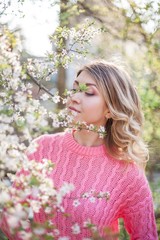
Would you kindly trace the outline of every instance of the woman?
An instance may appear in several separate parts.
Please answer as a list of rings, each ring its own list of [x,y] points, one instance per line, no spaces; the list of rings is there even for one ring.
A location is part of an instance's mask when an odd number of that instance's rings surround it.
[[[155,222],[151,192],[145,176],[144,169],[148,156],[148,151],[141,137],[141,132],[143,117],[140,106],[139,98],[131,80],[127,73],[122,69],[114,64],[103,61],[97,61],[83,67],[78,73],[73,85],[73,90],[67,104],[68,112],[74,114],[74,122],[84,122],[88,125],[92,124],[97,127],[105,126],[106,134],[105,138],[100,138],[98,133],[94,131],[89,131],[82,127],[78,130],[75,130],[71,133],[61,133],[41,136],[37,140],[38,144],[38,148],[36,152],[29,155],[29,159],[35,159],[40,162],[42,158],[51,159],[56,165],[51,177],[54,179],[55,186],[59,186],[64,182],[69,182],[74,184],[75,190],[68,196],[64,200],[64,210],[69,214],[69,218],[64,218],[63,213],[58,212],[54,220],[56,225],[60,232],[60,236],[73,240],[89,239],[90,232],[85,225],[87,221],[98,227],[98,230],[102,236],[105,236],[105,228],[110,229],[114,237],[118,232],[118,222],[119,218],[123,218],[125,227],[129,234],[131,240],[158,240]],[[42,223],[46,217],[42,209],[40,212],[34,214],[34,221]],[[85,92],[81,90],[81,85],[86,86]]]

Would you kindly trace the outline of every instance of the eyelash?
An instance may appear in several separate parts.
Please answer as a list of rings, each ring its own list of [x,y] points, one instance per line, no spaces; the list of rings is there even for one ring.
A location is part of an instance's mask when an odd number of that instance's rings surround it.
[[[94,94],[93,93],[89,93],[85,92],[85,95],[89,96],[93,96]]]
[[[85,95],[89,96],[93,96],[95,94],[91,93],[85,92]],[[74,94],[77,90],[78,89],[71,89],[71,90]]]

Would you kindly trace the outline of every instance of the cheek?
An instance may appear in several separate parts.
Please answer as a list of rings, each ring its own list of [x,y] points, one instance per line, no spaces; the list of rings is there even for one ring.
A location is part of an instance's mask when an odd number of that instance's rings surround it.
[[[98,110],[102,109],[100,110],[104,109],[104,105],[105,107],[104,102],[99,99],[97,99],[99,100],[95,99],[91,101],[90,104],[92,107],[93,108],[100,109]]]
[[[105,108],[104,104],[100,101],[99,101],[94,100],[90,102],[89,100],[87,103],[87,100],[84,106],[85,110],[85,113],[87,113],[87,112],[94,115],[96,114],[97,115],[102,115],[104,113],[105,109]]]
[[[101,99],[99,102],[99,106],[97,103],[97,111],[103,115],[108,111],[107,105],[105,101],[103,100],[105,99]]]

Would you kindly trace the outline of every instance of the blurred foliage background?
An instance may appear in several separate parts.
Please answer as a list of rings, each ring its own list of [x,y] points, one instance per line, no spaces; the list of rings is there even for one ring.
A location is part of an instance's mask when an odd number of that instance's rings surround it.
[[[109,60],[113,59],[121,62],[125,65],[132,76],[141,97],[143,110],[145,116],[144,133],[144,137],[149,147],[150,153],[150,158],[146,170],[147,175],[153,194],[158,233],[160,234],[160,3],[158,0],[154,1],[150,0],[123,0],[119,1],[115,0],[98,0],[98,4],[96,0],[79,0],[75,1],[71,0],[50,0],[50,7],[53,8],[58,5],[59,26],[75,27],[87,17],[88,18],[95,21],[95,27],[104,29],[94,40],[89,48],[89,54],[86,60],[81,60],[70,65],[69,69],[65,69],[60,65],[56,77],[55,84],[60,94],[63,93],[65,88],[69,85],[68,80],[69,71],[75,74],[76,66],[87,60],[102,58]],[[7,9],[14,3],[10,1],[2,1],[0,4],[0,26],[4,25],[1,22],[1,17],[7,13]],[[35,58],[23,49],[20,61],[25,62],[27,57]],[[123,222],[121,222],[122,229],[120,239],[126,240],[129,239],[126,232],[123,229]],[[17,40],[12,33],[18,31],[22,38],[21,29],[15,29],[10,32],[13,43]],[[49,89],[53,89],[52,82],[47,83],[42,83]],[[34,4],[42,4],[43,0],[34,1],[30,0]],[[17,0],[17,4],[23,5],[26,0]],[[64,39],[63,44],[68,44]],[[63,108],[60,104],[56,107]],[[53,129],[48,129],[48,131],[53,132]],[[9,29],[9,23],[5,23]]]

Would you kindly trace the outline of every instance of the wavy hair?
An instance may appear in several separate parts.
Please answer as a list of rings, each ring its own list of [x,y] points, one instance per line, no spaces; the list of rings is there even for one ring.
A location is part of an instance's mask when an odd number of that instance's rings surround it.
[[[140,166],[145,166],[148,159],[148,150],[142,138],[143,115],[140,104],[140,100],[135,87],[128,73],[120,66],[112,62],[100,61],[95,61],[85,66],[77,72],[77,77],[82,71],[86,71],[92,76],[103,95],[107,106],[110,112],[111,118],[108,119],[105,127],[106,127],[107,134],[105,143],[106,145],[107,151],[111,156],[116,158],[116,159],[135,162]]]

